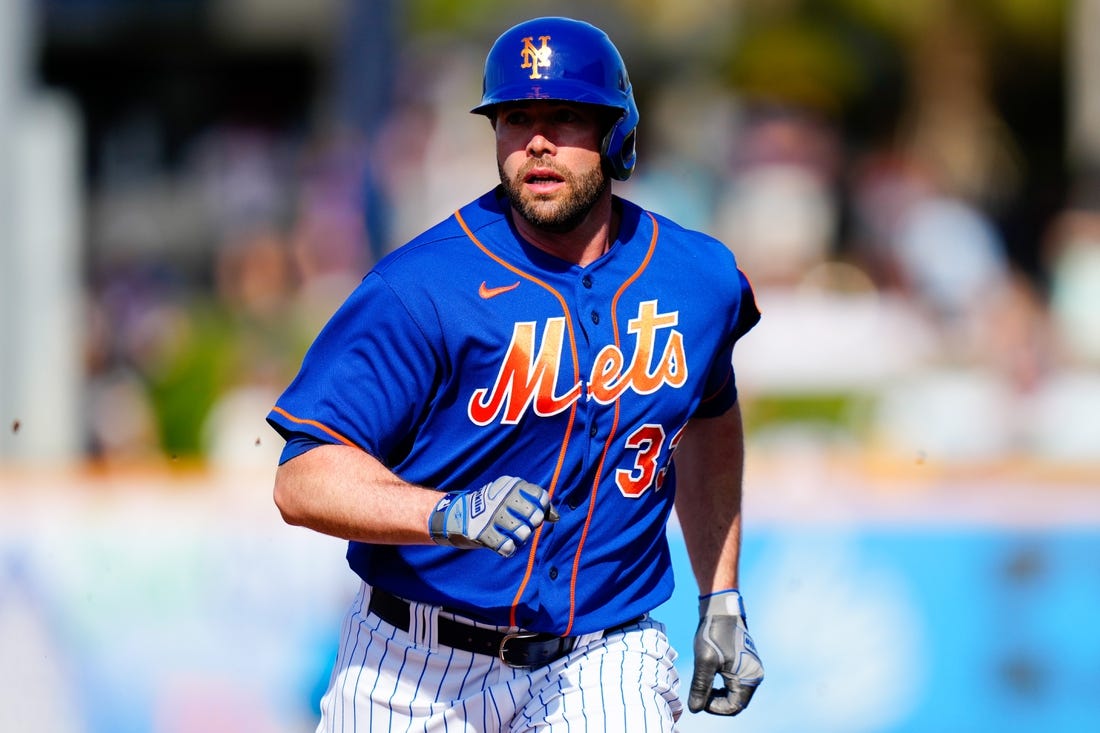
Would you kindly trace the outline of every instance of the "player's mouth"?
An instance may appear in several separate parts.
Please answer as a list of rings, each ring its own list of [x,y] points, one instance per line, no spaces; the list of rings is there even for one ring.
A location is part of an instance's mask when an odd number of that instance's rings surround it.
[[[523,177],[524,184],[534,193],[548,193],[556,189],[565,182],[565,177],[550,168],[542,167],[536,167],[527,172]]]

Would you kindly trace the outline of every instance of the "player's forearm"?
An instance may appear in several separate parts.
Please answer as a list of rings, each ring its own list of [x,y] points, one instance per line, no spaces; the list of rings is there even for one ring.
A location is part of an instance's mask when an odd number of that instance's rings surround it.
[[[705,593],[737,587],[741,533],[741,508],[743,461],[744,450],[740,408],[736,405],[722,417],[696,420],[692,422],[676,455],[677,473],[677,491],[676,508],[694,573],[701,593]]]
[[[355,448],[334,445],[315,448],[281,465],[276,473],[274,500],[286,522],[340,538],[382,544],[428,544],[432,543],[427,526],[427,517],[440,497],[437,492],[405,483],[369,454]]]

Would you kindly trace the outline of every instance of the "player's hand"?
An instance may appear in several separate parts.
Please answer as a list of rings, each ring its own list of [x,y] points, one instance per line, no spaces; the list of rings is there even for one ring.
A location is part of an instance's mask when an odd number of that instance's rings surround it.
[[[738,590],[728,590],[700,598],[700,621],[694,640],[694,669],[688,704],[692,712],[706,711],[718,715],[735,715],[746,707],[764,676],[763,666],[747,629],[742,601]],[[723,687],[711,688],[716,673],[722,678]]]
[[[503,476],[476,490],[447,493],[437,504],[429,516],[429,531],[435,543],[462,548],[486,547],[505,557],[511,556],[544,521],[557,522],[558,514],[550,504],[549,493],[539,486],[515,477]]]

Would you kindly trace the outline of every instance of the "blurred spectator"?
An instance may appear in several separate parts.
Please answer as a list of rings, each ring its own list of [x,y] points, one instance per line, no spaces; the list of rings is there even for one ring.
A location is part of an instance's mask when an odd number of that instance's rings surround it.
[[[211,243],[240,236],[254,229],[281,225],[292,217],[291,204],[298,181],[294,180],[296,152],[289,137],[259,128],[225,124],[215,128],[198,138],[192,146],[185,167],[185,178],[193,178],[200,192],[206,222],[210,227]]]
[[[89,336],[89,438],[94,456],[112,462],[168,457],[201,460],[216,452],[219,463],[240,462],[231,456],[258,455],[266,430],[261,420],[274,398],[274,386],[283,384],[296,367],[308,341],[365,270],[367,261],[360,190],[362,166],[354,147],[329,144],[319,136],[314,147],[296,150],[292,137],[227,124],[210,130],[190,147],[175,185],[165,173],[141,195],[162,201],[157,205],[170,210],[181,193],[195,210],[187,216],[165,217],[163,229],[136,230],[113,223],[115,215],[126,215],[128,207],[100,206],[103,231],[128,231],[137,236],[115,246],[113,255],[98,266]],[[304,308],[294,303],[297,296],[307,300]],[[116,193],[129,197],[132,186]],[[107,188],[105,202],[117,195]]]
[[[1056,364],[1053,356],[1054,342],[1050,332],[1050,314],[1047,305],[1030,276],[1014,268],[1004,282],[990,289],[977,308],[978,317],[974,319],[969,337],[970,355],[974,360],[984,364],[1010,383],[1016,395],[1023,400],[1038,390]]]
[[[286,304],[301,329],[315,334],[346,296],[351,292],[370,266],[373,253],[381,246],[369,243],[360,193],[366,162],[366,153],[360,140],[353,136],[332,133],[319,135],[302,151],[298,174],[300,181],[288,234],[289,252],[295,275],[294,291],[295,305]],[[301,344],[294,358],[299,358],[305,345]]]
[[[832,254],[837,234],[839,202],[835,179],[841,159],[836,131],[824,121],[796,108],[760,110],[751,115],[736,149],[728,183],[719,202],[716,217],[716,235],[728,243],[738,255],[740,265],[758,286],[794,284],[809,270],[827,260]]]
[[[93,458],[108,463],[143,461],[160,457],[162,453],[161,419],[149,389],[148,374],[172,358],[188,316],[178,303],[180,283],[170,268],[146,264],[136,261],[116,261],[99,269],[89,306],[86,345],[88,372],[87,410],[89,450]]]
[[[392,236],[384,250],[392,250],[420,232],[426,222],[442,221],[459,206],[499,182],[495,167],[492,137],[485,135],[486,119],[469,113],[478,98],[484,57],[482,49],[473,50],[449,36],[428,34],[411,40],[401,66],[394,70],[399,79],[396,101],[371,149],[389,202]]]
[[[92,458],[105,465],[144,463],[159,459],[161,455],[157,422],[145,382],[133,371],[122,368],[116,368],[94,375],[90,380],[86,393],[88,426],[90,444],[89,451]]]
[[[855,167],[852,181],[853,251],[884,291],[898,294],[931,327],[937,349],[922,361],[912,361],[899,380],[882,385],[875,416],[876,446],[889,452],[944,461],[988,460],[1014,454],[1027,447],[1025,405],[1046,374],[1045,307],[1031,281],[1010,262],[1002,238],[986,212],[946,188],[933,164],[897,149],[872,154]]]
[[[980,11],[974,3],[937,3],[935,12],[928,13],[925,26],[907,42],[909,91],[905,111],[897,129],[899,143],[909,156],[922,162],[935,179],[937,191],[953,199],[969,202],[977,208],[993,208],[1011,200],[1022,180],[1021,155],[1012,133],[1001,117],[993,100],[992,51]]]
[[[206,451],[201,430],[211,410],[234,389],[274,389],[292,375],[314,325],[303,323],[292,302],[297,280],[287,242],[273,230],[260,229],[226,242],[217,252],[213,293],[188,285],[180,273],[169,268],[121,265],[105,270],[89,333],[89,428],[94,456],[111,463],[166,456],[199,460]],[[249,448],[261,433],[262,424],[254,426]],[[221,426],[230,431],[227,414],[220,415]],[[205,439],[218,443],[217,434]]]
[[[1048,276],[1052,349],[1048,350],[1051,366],[1033,400],[1030,421],[1033,448],[1038,456],[1057,461],[1096,464],[1100,457],[1100,422],[1095,418],[1100,412],[1100,216],[1087,201],[1066,211],[1052,223],[1042,253]]]
[[[740,135],[741,109],[736,95],[717,80],[694,73],[674,73],[669,81],[655,89],[644,124],[645,133],[640,142],[644,162],[619,189],[623,196],[694,229],[712,233],[716,206],[725,189],[729,163]]]
[[[214,466],[222,468],[249,467],[269,467],[278,454],[276,441],[264,441],[268,436],[264,418],[280,388],[294,372],[313,332],[312,314],[297,312],[294,295],[297,281],[289,246],[282,236],[268,229],[261,229],[226,244],[219,253],[216,281],[220,318],[230,326],[226,345],[228,372],[215,388],[199,424],[199,446],[201,455]]]
[[[1052,226],[1043,254],[1048,272],[1052,318],[1063,360],[1072,364],[1100,366],[1100,213],[1085,209],[1066,211]]]
[[[943,325],[951,327],[978,308],[984,298],[1008,280],[1009,266],[1001,239],[988,218],[976,208],[958,199],[931,192],[913,202],[903,217],[896,237],[891,243],[893,254],[909,292],[938,317]]]

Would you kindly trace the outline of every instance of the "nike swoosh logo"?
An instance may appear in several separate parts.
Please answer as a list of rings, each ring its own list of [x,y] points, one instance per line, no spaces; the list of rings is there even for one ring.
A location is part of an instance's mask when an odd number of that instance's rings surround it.
[[[483,299],[489,299],[504,293],[515,289],[519,287],[520,283],[519,281],[509,285],[491,288],[487,287],[487,283],[483,281],[480,286],[478,292],[479,296]]]

